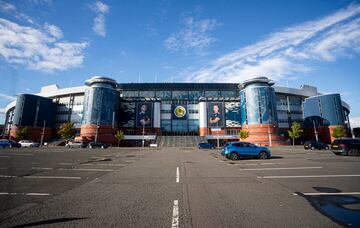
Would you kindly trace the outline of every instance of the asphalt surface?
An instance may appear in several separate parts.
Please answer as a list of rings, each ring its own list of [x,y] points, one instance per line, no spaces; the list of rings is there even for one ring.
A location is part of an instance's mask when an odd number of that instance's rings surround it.
[[[306,151],[299,147],[272,148],[273,158],[267,160],[247,159],[232,161],[223,158],[217,150],[200,150],[193,148],[160,148],[152,149],[130,148],[111,148],[104,150],[52,148],[37,148],[5,149],[0,150],[0,227],[184,227],[339,227],[343,226],[360,227],[360,157],[343,157],[334,155],[329,151]]]

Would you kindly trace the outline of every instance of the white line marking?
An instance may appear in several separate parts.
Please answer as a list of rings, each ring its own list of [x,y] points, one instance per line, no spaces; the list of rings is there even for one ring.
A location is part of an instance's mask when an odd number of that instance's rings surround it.
[[[252,166],[259,165],[257,164],[246,164],[244,165]],[[240,163],[239,165],[241,165]]]
[[[177,167],[176,172],[176,183],[179,183],[180,176],[179,171],[179,167]]]
[[[339,177],[360,177],[360,174],[353,174],[351,175],[312,175],[296,176],[269,176],[257,177],[260,178],[266,179],[270,179],[293,178],[316,178]]]
[[[260,165],[272,165],[277,163],[268,162],[270,163],[260,163]]]
[[[10,156],[0,156],[0,158],[10,158]]]
[[[123,162],[127,163],[125,162],[130,163],[135,163],[137,161],[135,160],[126,160]]]
[[[94,165],[99,166],[119,166],[120,167],[127,166],[127,164],[94,164],[89,163],[85,164],[81,164],[81,165],[86,166],[90,166]]]
[[[14,156],[33,156],[33,154],[2,154],[4,155],[8,155],[11,156],[9,155]]]
[[[289,167],[273,168],[247,168],[241,169],[239,170],[255,171],[260,170],[258,171],[263,170],[291,170],[308,169],[319,169],[323,168],[320,166],[316,166],[318,167]]]
[[[60,165],[72,165],[74,163],[57,163]]]
[[[41,170],[51,170],[54,168],[40,167],[33,167],[30,169]]]
[[[173,212],[172,223],[172,228],[178,228],[179,226],[179,215],[178,200],[174,200]]]
[[[46,193],[12,193],[4,192],[0,192],[0,195],[19,195],[34,196],[49,196],[52,194]]]
[[[77,177],[65,176],[25,176],[22,178],[33,179],[81,179],[81,177]]]
[[[0,175],[0,178],[14,178],[18,176],[3,175]]]
[[[88,171],[103,172],[111,172],[116,170],[110,169],[71,169],[63,168],[59,168],[59,170],[64,171]]]
[[[335,193],[319,192],[316,192],[312,193],[301,193],[304,195],[314,196],[321,195],[360,195],[360,192],[339,192]],[[294,196],[299,195],[298,193],[293,193]]]

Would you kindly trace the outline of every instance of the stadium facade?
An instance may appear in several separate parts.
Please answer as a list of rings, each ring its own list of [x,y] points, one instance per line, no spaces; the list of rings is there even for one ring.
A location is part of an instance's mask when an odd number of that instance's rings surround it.
[[[72,122],[77,130],[77,139],[86,140],[97,140],[108,143],[117,143],[114,134],[118,129],[125,132],[125,141],[132,141],[147,140],[154,143],[158,136],[192,135],[207,139],[236,140],[241,129],[247,129],[251,136],[246,140],[263,145],[275,145],[288,144],[287,131],[293,122],[300,122],[307,129],[305,137],[309,139],[315,138],[317,132],[321,141],[330,142],[332,129],[337,126],[343,126],[350,132],[349,118],[350,108],[341,98],[339,94],[319,94],[316,87],[304,85],[299,88],[292,88],[275,86],[274,82],[265,77],[254,78],[238,83],[118,83],[111,78],[96,76],[87,80],[84,86],[65,88],[61,89],[56,85],[52,85],[41,88],[41,92],[36,94],[19,94],[17,100],[6,106],[6,117],[3,137],[16,138],[16,132],[27,126],[29,133],[29,138],[38,142],[42,133],[46,141],[57,138],[57,132],[61,124],[68,122]]]

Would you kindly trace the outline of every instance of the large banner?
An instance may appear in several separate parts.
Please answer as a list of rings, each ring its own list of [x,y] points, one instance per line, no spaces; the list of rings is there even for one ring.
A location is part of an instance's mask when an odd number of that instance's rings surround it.
[[[120,127],[124,127],[133,128],[135,125],[135,113],[136,107],[135,102],[129,102],[121,101],[119,107],[119,118],[118,122]]]
[[[137,108],[136,123],[136,127],[140,128],[147,127],[152,127],[153,117],[153,103],[147,102],[140,102],[138,103],[137,104]]]
[[[208,102],[207,104],[208,122],[208,127],[216,128],[219,127],[224,127],[225,118],[224,113],[224,107],[222,102]]]
[[[226,127],[241,127],[240,108],[240,103],[238,102],[225,102],[225,113],[226,123]]]
[[[187,111],[186,105],[182,105],[174,104],[172,106],[172,119],[187,119],[188,114]]]

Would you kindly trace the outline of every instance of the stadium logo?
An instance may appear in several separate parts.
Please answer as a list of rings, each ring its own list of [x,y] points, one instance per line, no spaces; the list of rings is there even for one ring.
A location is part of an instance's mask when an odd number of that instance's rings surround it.
[[[186,109],[182,106],[177,106],[174,110],[174,115],[178,118],[183,118],[186,114]]]

